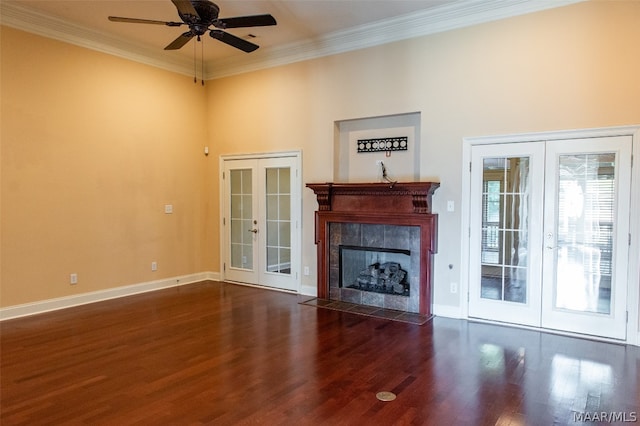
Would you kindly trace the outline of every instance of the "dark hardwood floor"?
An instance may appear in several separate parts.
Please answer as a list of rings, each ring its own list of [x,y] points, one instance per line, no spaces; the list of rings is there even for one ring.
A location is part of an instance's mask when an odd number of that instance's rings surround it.
[[[236,424],[293,425],[559,425],[624,423],[630,420],[640,421],[640,348],[597,342],[513,328],[440,318],[421,326],[305,306],[296,295],[215,282],[206,282],[1,322],[1,349],[1,425],[25,424],[156,425]],[[391,402],[378,401],[375,394],[387,390],[398,396]]]

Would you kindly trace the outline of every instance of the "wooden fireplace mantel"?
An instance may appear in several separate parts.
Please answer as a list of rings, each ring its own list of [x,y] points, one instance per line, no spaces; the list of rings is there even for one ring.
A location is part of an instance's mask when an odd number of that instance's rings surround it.
[[[372,211],[379,212],[383,211],[397,213],[431,213],[431,203],[432,195],[439,186],[438,182],[398,182],[396,183],[314,183],[305,185],[315,192],[319,206],[319,211],[354,211],[365,212]],[[385,197],[384,202],[380,204],[380,197]]]
[[[318,209],[315,214],[315,237],[317,246],[318,274],[317,290],[319,299],[329,299],[330,257],[329,249],[330,245],[329,223],[355,223],[412,226],[420,226],[420,314],[431,316],[431,291],[432,285],[433,255],[437,250],[437,215],[431,213],[432,195],[439,186],[438,182],[398,182],[394,184],[386,183],[310,183],[306,186],[314,191],[317,197]]]

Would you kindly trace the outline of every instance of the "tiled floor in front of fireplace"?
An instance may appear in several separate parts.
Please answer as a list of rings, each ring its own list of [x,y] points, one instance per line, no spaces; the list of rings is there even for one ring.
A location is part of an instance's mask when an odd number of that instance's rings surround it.
[[[409,312],[400,311],[339,301],[326,300],[326,299],[314,298],[300,302],[300,304],[345,312],[390,320],[404,322],[413,324],[422,325],[429,321],[432,317]]]

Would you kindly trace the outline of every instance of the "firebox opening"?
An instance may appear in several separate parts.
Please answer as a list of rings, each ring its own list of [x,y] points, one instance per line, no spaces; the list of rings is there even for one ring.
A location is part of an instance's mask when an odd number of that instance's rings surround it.
[[[410,297],[409,275],[407,269],[410,264],[411,250],[339,245],[339,287],[356,289],[362,291]]]

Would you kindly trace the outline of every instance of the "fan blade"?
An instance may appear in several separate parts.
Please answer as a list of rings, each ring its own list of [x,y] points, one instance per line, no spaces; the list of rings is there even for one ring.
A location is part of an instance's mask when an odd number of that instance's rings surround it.
[[[226,32],[219,30],[211,30],[210,35],[212,38],[217,39],[231,46],[239,49],[244,51],[248,53],[253,51],[259,48],[259,46],[255,44],[238,37]]]
[[[135,23],[150,24],[172,26],[179,26],[184,24],[183,22],[177,23],[179,22],[169,22],[153,20],[133,18],[120,17],[114,16],[109,16],[108,19],[114,22]]]
[[[191,2],[188,0],[171,0],[176,7],[180,15],[190,15],[199,18],[201,18]]]
[[[182,47],[194,37],[194,33],[193,35],[190,31],[184,33],[174,40],[174,41],[164,48],[164,50],[176,50],[181,48]]]
[[[275,19],[272,15],[268,14],[261,15],[247,16],[218,19],[214,24],[217,28],[236,28],[245,27],[268,26],[276,25],[277,23]]]

